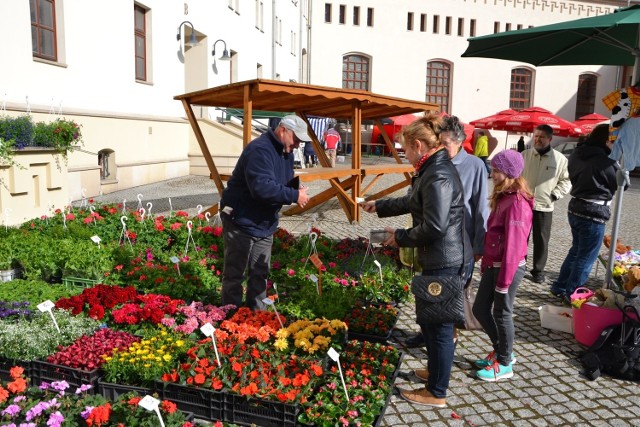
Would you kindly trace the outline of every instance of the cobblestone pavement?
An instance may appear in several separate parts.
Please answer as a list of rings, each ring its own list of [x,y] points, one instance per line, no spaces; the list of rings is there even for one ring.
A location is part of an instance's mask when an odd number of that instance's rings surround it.
[[[456,353],[460,361],[456,362],[452,371],[446,409],[433,409],[407,403],[397,395],[392,396],[381,425],[386,426],[584,426],[640,426],[640,388],[637,383],[603,377],[591,382],[580,374],[578,356],[584,349],[571,334],[545,329],[540,326],[538,308],[545,304],[558,304],[548,293],[548,286],[557,275],[572,240],[566,216],[568,197],[556,203],[547,268],[547,284],[536,284],[524,278],[515,303],[516,348],[517,361],[512,379],[494,383],[483,382],[472,377],[474,372],[469,361],[485,356],[491,349],[485,334],[480,331],[461,331]],[[187,210],[192,215],[198,212],[197,205],[210,206],[218,201],[214,184],[207,177],[189,176],[97,197],[97,201],[120,202],[126,197],[128,206],[136,206],[138,194],[143,194],[143,204],[152,201],[156,213],[168,212],[170,196],[173,209]],[[280,226],[293,232],[305,232],[311,222],[330,237],[339,238],[366,235],[369,229],[387,226],[402,227],[408,218],[402,217],[384,219],[362,212],[359,227],[349,224],[338,202],[333,199],[299,217],[282,217]],[[407,388],[417,388],[423,386],[410,372],[426,365],[426,351],[422,349],[407,349],[401,344],[418,330],[414,320],[413,304],[400,305],[401,316],[391,339],[405,354],[396,385]],[[640,208],[640,179],[632,178],[632,185],[624,195],[619,236],[623,243],[636,247],[640,246],[640,216],[636,213]],[[592,272],[588,286],[596,288],[602,285],[604,272],[601,266]],[[399,176],[384,176],[370,192],[386,184],[400,181]],[[316,194],[329,185],[324,181],[309,183],[311,194]],[[386,158],[365,157],[363,163],[389,162]],[[473,277],[479,281],[479,271],[477,267]],[[606,229],[610,234],[611,220]]]

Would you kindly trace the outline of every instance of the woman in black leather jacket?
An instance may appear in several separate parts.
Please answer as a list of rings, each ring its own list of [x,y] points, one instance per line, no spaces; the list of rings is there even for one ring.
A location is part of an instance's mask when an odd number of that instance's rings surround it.
[[[474,255],[464,229],[464,202],[462,184],[458,174],[440,140],[441,119],[433,114],[419,119],[403,128],[400,139],[407,159],[416,169],[410,193],[403,197],[366,202],[362,206],[366,212],[377,212],[379,217],[388,217],[411,213],[414,227],[407,229],[384,228],[388,235],[387,244],[398,247],[417,247],[419,251],[418,260],[422,268],[422,275],[439,276],[449,276],[459,274],[464,263]],[[453,323],[434,324],[418,322],[426,341],[428,354],[428,382],[425,389],[409,390],[400,390],[401,397],[411,402],[434,407],[446,407],[445,399],[454,355]]]

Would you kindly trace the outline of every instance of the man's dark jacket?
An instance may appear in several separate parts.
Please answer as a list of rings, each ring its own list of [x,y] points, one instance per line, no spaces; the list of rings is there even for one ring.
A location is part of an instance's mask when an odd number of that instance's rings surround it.
[[[293,168],[293,155],[284,152],[284,145],[270,128],[266,133],[257,138],[247,145],[240,156],[222,196],[221,208],[228,207],[234,208],[231,217],[235,225],[247,234],[257,237],[267,237],[276,231],[279,217],[278,212],[284,204],[291,204],[297,202],[298,196],[298,189],[287,187],[294,175]]]

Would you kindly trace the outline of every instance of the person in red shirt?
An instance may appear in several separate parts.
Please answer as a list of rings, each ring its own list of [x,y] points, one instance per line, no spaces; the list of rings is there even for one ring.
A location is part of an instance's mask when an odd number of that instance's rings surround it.
[[[341,138],[339,132],[335,129],[335,125],[326,130],[323,136],[325,151],[331,163],[331,167],[335,167],[336,161],[336,155],[338,147],[341,142]]]

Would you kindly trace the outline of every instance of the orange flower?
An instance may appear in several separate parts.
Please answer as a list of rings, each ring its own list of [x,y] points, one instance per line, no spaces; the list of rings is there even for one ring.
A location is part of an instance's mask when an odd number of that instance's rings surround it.
[[[7,389],[11,392],[15,394],[24,392],[26,390],[27,386],[27,385],[26,381],[22,378],[16,378],[15,380],[7,385]]]
[[[173,414],[177,410],[177,406],[172,402],[171,401],[163,400],[161,404],[161,406],[162,410],[163,410],[169,414]]]
[[[133,405],[139,405],[137,404],[141,401],[141,397],[137,397],[139,396],[135,397],[131,397],[133,398],[129,399],[128,404]]]
[[[221,380],[216,378],[216,379],[213,380],[211,386],[214,390],[220,390],[223,388],[223,384]]]
[[[242,388],[241,389],[240,391],[242,395],[247,395],[251,396],[257,393],[258,392],[258,388],[256,384],[254,383],[252,383],[247,386]]]
[[[194,378],[194,380],[195,384],[200,385],[204,384],[205,380],[206,382],[206,377],[202,374],[196,374]]]
[[[0,385],[0,403],[2,403],[6,401],[9,395],[8,391],[6,390]]]
[[[11,378],[15,379],[21,377],[23,374],[24,370],[22,367],[18,366],[15,366],[10,369],[10,374]]]

